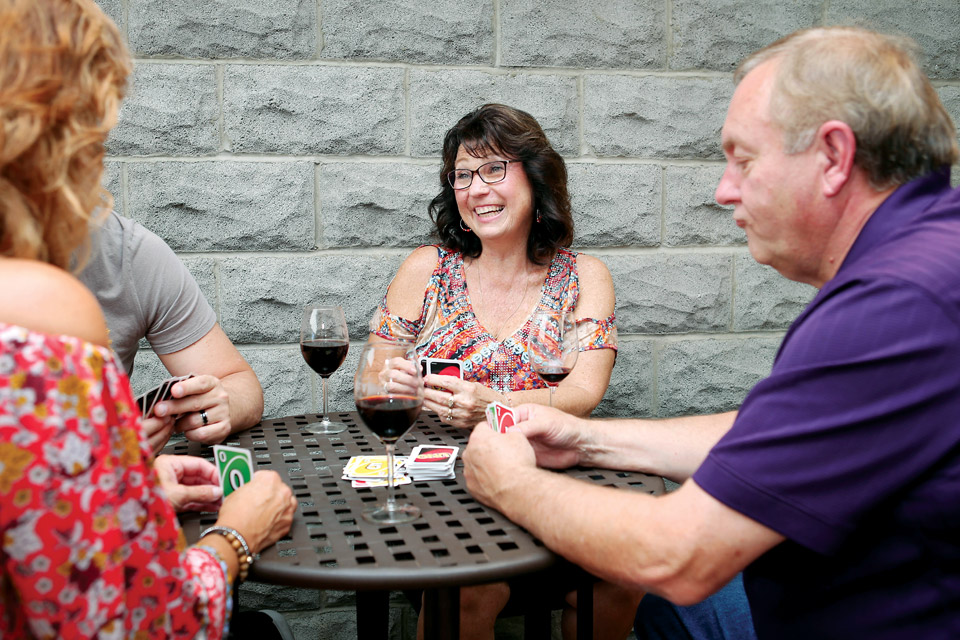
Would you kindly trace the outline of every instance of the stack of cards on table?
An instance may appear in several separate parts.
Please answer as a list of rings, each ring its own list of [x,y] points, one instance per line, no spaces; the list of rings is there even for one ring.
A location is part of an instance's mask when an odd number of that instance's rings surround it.
[[[343,470],[342,479],[350,480],[353,487],[372,487],[387,486],[387,455],[378,455],[376,456],[352,456]],[[403,456],[394,456],[394,487],[412,482],[405,469],[407,457]]]
[[[172,377],[168,378],[155,387],[136,398],[136,402],[143,418],[148,418],[153,416],[155,405],[159,402],[169,400],[172,396],[172,386],[178,382],[195,377],[195,374],[190,373],[185,375]]]
[[[491,402],[485,409],[487,421],[493,430],[501,434],[506,433],[508,428],[514,426],[516,422],[514,414],[511,408],[498,402]]]
[[[442,445],[418,445],[413,450],[408,458],[406,468],[407,472],[415,482],[455,478],[454,467],[459,449],[459,447]]]

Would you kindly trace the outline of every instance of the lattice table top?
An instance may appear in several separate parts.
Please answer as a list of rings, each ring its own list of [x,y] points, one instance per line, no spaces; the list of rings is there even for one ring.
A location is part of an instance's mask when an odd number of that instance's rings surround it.
[[[352,489],[349,481],[340,479],[343,467],[354,455],[380,455],[386,451],[377,438],[360,423],[357,413],[336,413],[334,419],[350,425],[349,430],[330,436],[304,434],[298,429],[316,418],[311,415],[264,421],[246,432],[234,435],[226,444],[251,449],[257,469],[274,469],[292,488],[300,504],[290,534],[264,552],[251,570],[251,580],[307,587],[363,590],[401,589],[464,585],[500,580],[552,566],[557,557],[532,536],[499,513],[474,500],[466,489],[459,457],[456,479],[413,483],[397,487],[397,499],[418,505],[424,515],[408,524],[386,526],[365,522],[360,514],[367,507],[385,498],[385,487]],[[417,444],[449,444],[465,448],[470,431],[442,425],[434,414],[424,415],[397,445],[397,455],[406,455]],[[659,494],[665,489],[661,478],[635,473],[576,468],[562,472],[591,482]],[[180,519],[188,540],[195,541],[202,529],[214,523],[217,514],[183,514]],[[169,443],[164,453],[187,453],[212,458],[212,448],[183,440]]]

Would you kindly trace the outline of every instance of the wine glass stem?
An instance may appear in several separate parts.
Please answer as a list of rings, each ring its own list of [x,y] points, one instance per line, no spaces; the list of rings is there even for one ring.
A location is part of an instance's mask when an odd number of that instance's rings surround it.
[[[327,400],[327,376],[321,376],[322,382],[322,400],[323,404],[321,422],[325,423],[329,422]]]
[[[388,511],[394,511],[395,498],[394,495],[394,446],[391,442],[386,444],[387,462],[388,469],[387,470],[388,481],[387,486],[387,503],[386,507]]]
[[[549,389],[549,406],[553,408],[553,401],[555,386],[550,384]]]

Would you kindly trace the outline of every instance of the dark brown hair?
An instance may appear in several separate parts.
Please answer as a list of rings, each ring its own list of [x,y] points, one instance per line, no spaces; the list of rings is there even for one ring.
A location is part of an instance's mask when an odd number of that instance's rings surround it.
[[[554,150],[538,122],[526,112],[501,104],[486,104],[465,116],[446,133],[443,145],[443,164],[439,177],[442,191],[430,202],[429,212],[436,225],[436,233],[442,245],[470,257],[478,257],[483,249],[475,234],[461,230],[461,219],[453,189],[445,176],[455,168],[456,157],[461,144],[470,155],[477,157],[494,153],[513,161],[521,162],[532,188],[534,210],[539,212],[540,222],[533,223],[527,244],[527,257],[535,264],[548,264],[559,247],[568,247],[572,241],[574,228],[567,186],[567,171],[562,157]]]

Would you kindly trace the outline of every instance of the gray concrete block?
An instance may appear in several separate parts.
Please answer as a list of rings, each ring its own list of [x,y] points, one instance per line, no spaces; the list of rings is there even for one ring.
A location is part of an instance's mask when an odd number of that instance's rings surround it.
[[[169,374],[157,355],[148,346],[139,350],[135,358],[133,370],[130,376],[131,385],[135,397],[147,391],[160,383],[169,376]]]
[[[100,182],[106,190],[110,193],[114,200],[112,209],[123,215],[124,208],[122,182],[122,177],[123,163],[112,161],[106,161],[104,164],[104,172]]]
[[[224,329],[234,341],[245,343],[298,343],[300,321],[303,307],[308,304],[338,304],[343,306],[352,338],[356,340],[366,340],[368,336],[368,322],[407,252],[385,252],[381,254],[355,254],[334,252],[317,255],[290,257],[231,257],[222,259],[220,267],[220,282],[223,293],[221,321]]]
[[[282,612],[316,609],[320,608],[322,591],[316,589],[300,588],[252,582],[245,582],[239,586],[239,601],[243,610],[253,610],[270,609]]]
[[[165,239],[174,250],[197,251],[307,250],[315,245],[314,182],[314,165],[310,162],[157,162],[130,164],[128,170],[129,214]]]
[[[629,3],[607,0],[591,3],[571,3],[564,0],[501,0],[500,5],[501,37],[501,64],[511,66],[554,66],[584,68],[622,68],[643,69],[664,67],[666,58],[665,3]]]
[[[123,13],[123,8],[120,0],[95,0],[96,3],[103,11],[121,30],[124,28]]]
[[[576,228],[575,245],[584,247],[597,246],[655,246],[660,243],[661,229],[660,215],[661,205],[661,168],[654,165],[627,165],[572,163],[568,165],[568,182]]]
[[[591,151],[601,156],[621,156],[687,158],[721,158],[720,133],[733,86],[729,78],[599,75],[586,75],[584,79],[584,142]]]
[[[437,0],[429,3],[400,0],[388,0],[372,3],[361,0],[326,0],[321,3],[323,38],[322,58],[334,58],[392,60],[407,63],[466,64],[492,64],[494,60],[493,43],[493,0],[465,2],[458,0]]]
[[[937,92],[942,103],[947,111],[950,115],[957,129],[958,136],[960,136],[960,87],[952,85],[942,86],[937,88]]]
[[[230,65],[224,72],[224,133],[233,152],[299,154],[398,154],[404,151],[405,121],[402,69],[381,67]]]
[[[746,243],[746,234],[732,221],[732,207],[720,206],[714,198],[714,193],[725,167],[721,166],[667,166],[664,179],[665,223],[664,244],[670,246],[716,245],[727,246]]]
[[[789,280],[770,267],[757,263],[748,253],[735,257],[734,312],[733,327],[735,331],[768,330],[785,330],[802,311],[817,293],[817,289],[809,285]]]
[[[294,344],[264,348],[254,348],[239,346],[238,349],[254,370],[262,386],[264,395],[264,418],[279,418],[313,412],[315,404],[311,381],[315,374],[307,366],[302,357],[298,346]]]
[[[655,390],[656,383],[653,364],[654,340],[621,340],[610,383],[602,401],[592,415],[599,417],[651,417],[656,415],[654,404]]]
[[[267,3],[256,0],[211,0],[207,2],[195,2],[191,0],[166,0],[162,3],[151,0],[128,0],[129,37],[131,48],[140,56],[178,56],[190,58],[245,58],[302,59],[315,57],[317,44],[317,6],[314,0],[273,0]]]
[[[216,71],[214,65],[148,64],[140,63],[135,68],[128,94],[121,106],[119,122],[107,140],[108,153],[129,156],[158,155],[207,155],[216,153],[220,143],[218,125],[219,109],[217,97]]]
[[[749,390],[759,381],[768,375],[781,337],[737,339],[688,339],[668,342],[657,353],[659,416],[664,417],[707,414],[737,409]]]
[[[671,15],[672,45],[669,67],[676,70],[705,69],[732,71],[745,56],[796,30],[817,25],[820,20],[822,0],[796,0],[786,3],[775,0],[712,0],[708,2],[693,0],[674,0]]]
[[[439,165],[419,165],[396,163],[350,163],[321,164],[318,173],[318,196],[321,211],[321,247],[385,246],[400,246],[413,247],[428,243],[434,227],[427,210],[429,202],[439,191]]]
[[[826,24],[860,26],[884,32],[910,36],[917,41],[923,52],[921,59],[923,67],[931,77],[941,79],[960,78],[960,49],[957,44],[960,21],[960,4],[955,0],[927,0],[915,3],[881,2],[870,0],[833,0],[827,4]]]
[[[469,70],[445,70],[435,71],[411,70],[409,82],[411,154],[415,156],[437,156],[441,154],[444,134],[463,116],[486,103],[502,103],[526,111],[535,117],[558,153],[574,155],[579,154],[579,114],[576,78],[556,75],[537,75],[520,73],[505,75]]]
[[[725,331],[729,326],[731,310],[731,259],[729,255],[713,253],[658,253],[631,255],[612,255],[602,257],[612,273],[617,299],[616,311],[619,331],[626,333],[659,334],[710,331]]]

